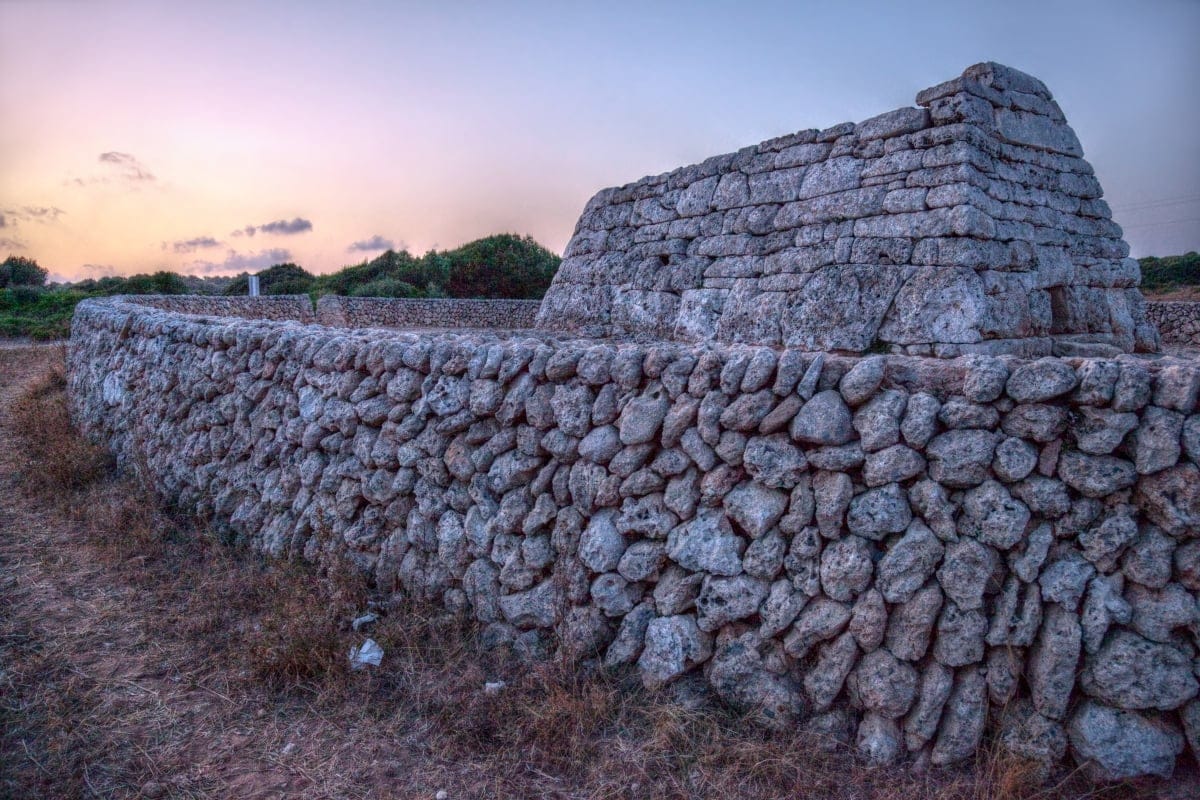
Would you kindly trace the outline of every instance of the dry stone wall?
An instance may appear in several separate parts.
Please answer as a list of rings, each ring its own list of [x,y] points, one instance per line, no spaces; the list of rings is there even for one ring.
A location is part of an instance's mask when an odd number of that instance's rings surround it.
[[[1147,317],[1159,330],[1162,343],[1167,344],[1200,347],[1200,302],[1192,301],[1155,301],[1146,303]]]
[[[317,320],[322,324],[357,328],[366,327],[496,328],[513,330],[533,327],[540,305],[538,300],[480,299],[425,299],[346,297],[327,295],[319,299],[317,305]]]
[[[1137,285],[1141,276],[1072,129],[1043,82],[1009,67],[987,62],[967,69],[960,77],[918,93],[918,107],[898,109],[862,122],[803,131],[596,194],[584,209],[539,317],[540,327],[594,335],[637,334],[659,338],[783,345],[807,350],[878,351],[953,357],[968,352],[1099,355],[1157,348]]]
[[[213,517],[243,541],[275,557],[350,559],[382,588],[413,593],[478,619],[489,641],[636,670],[650,688],[702,678],[719,696],[777,726],[802,725],[846,741],[876,761],[920,757],[941,765],[968,759],[989,730],[1016,752],[1050,764],[1071,757],[1099,779],[1170,773],[1179,755],[1200,745],[1200,610],[1200,364],[1177,359],[845,357],[740,345],[570,339],[544,332],[507,335],[336,329],[293,322],[199,318],[114,298],[84,301],[77,309],[69,352],[69,388],[74,416],[86,434],[110,444],[126,464],[142,464],[162,495]]]
[[[187,295],[142,295],[138,296],[119,297],[119,299],[162,310],[185,314],[236,317],[246,319],[291,320],[310,322],[316,319],[311,299],[306,295],[286,295],[251,297],[243,296],[226,297]]]

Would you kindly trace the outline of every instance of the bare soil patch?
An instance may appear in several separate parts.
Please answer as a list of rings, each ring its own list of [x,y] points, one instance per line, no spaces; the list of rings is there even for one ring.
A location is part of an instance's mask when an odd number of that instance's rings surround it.
[[[581,672],[555,663],[526,665],[507,653],[481,650],[471,625],[432,609],[394,600],[379,607],[386,615],[369,632],[386,650],[380,669],[350,672],[345,654],[366,637],[348,624],[373,602],[367,585],[342,569],[271,563],[218,539],[200,522],[176,515],[117,470],[105,453],[75,436],[65,412],[61,349],[0,347],[0,798],[434,798],[440,790],[449,798],[945,798],[1186,797],[1199,790],[1193,775],[1108,788],[1090,787],[1078,774],[1064,772],[1043,783],[1033,768],[990,748],[964,769],[919,771],[907,767],[871,768],[848,751],[804,734],[767,732],[727,709],[647,694],[626,675]],[[506,682],[500,692],[483,691],[493,681]]]

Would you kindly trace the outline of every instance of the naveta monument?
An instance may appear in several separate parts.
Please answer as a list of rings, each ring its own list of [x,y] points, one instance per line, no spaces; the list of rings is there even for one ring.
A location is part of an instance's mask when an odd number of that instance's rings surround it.
[[[812,350],[879,351],[945,356],[973,353],[1036,355],[1154,350],[1157,342],[1137,286],[1140,274],[1072,129],[1042,81],[1008,67],[986,62],[917,95],[918,107],[900,108],[863,122],[795,133],[595,195],[583,212],[539,317],[540,325],[594,335],[644,334],[683,341],[748,342]]]

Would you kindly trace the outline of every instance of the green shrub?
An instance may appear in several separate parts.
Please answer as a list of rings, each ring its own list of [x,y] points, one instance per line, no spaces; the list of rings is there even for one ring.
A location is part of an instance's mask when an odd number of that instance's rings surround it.
[[[33,286],[43,286],[47,278],[48,272],[39,266],[35,260],[18,256],[9,256],[0,266],[0,287]]]
[[[1200,286],[1200,254],[1193,251],[1183,255],[1163,257],[1147,257],[1139,260],[1142,273],[1142,287],[1150,290],[1167,289],[1185,286]]]

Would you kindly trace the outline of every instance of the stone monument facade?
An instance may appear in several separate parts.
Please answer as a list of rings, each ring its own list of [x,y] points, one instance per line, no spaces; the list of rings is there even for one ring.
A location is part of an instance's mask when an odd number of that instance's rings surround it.
[[[620,335],[777,345],[813,351],[886,352],[952,357],[963,353],[1094,355],[1157,350],[1157,336],[1137,287],[1141,276],[1076,136],[1043,82],[999,63],[983,63],[916,96],[917,107],[897,109],[862,122],[805,130],[594,195],[585,208],[537,320],[540,327],[596,336]]]

